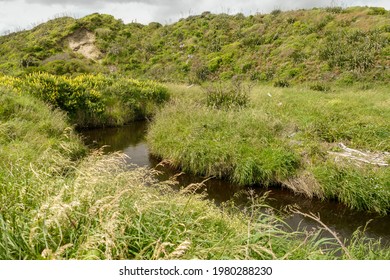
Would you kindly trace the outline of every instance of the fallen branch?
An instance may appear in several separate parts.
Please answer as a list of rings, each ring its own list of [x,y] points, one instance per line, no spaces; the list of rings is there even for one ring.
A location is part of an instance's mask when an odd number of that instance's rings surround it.
[[[338,146],[343,149],[343,150],[347,152],[360,154],[361,156],[368,157],[369,155],[358,150],[349,148],[342,143],[339,143]]]
[[[344,151],[342,152],[333,152],[329,151],[328,153],[337,157],[338,156],[348,158],[352,160],[362,162],[368,164],[376,165],[381,167],[385,167],[389,166],[385,158],[386,153],[380,153],[364,152],[354,149],[349,148],[345,145],[343,143],[339,143],[338,146]]]

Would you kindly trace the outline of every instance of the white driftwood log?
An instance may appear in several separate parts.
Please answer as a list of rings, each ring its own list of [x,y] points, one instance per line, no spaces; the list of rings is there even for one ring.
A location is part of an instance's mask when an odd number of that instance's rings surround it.
[[[369,164],[385,167],[389,166],[390,165],[386,162],[385,155],[388,153],[382,153],[364,152],[354,149],[349,148],[345,145],[343,143],[339,143],[338,146],[344,151],[342,152],[327,152],[337,157],[339,156],[342,157],[349,158],[349,159]]]

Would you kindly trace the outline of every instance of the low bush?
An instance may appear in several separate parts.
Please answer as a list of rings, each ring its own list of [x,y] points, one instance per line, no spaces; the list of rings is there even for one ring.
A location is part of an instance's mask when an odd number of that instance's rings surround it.
[[[68,113],[71,119],[75,118],[77,114],[83,112],[87,114],[101,114],[105,109],[103,99],[97,87],[92,87],[82,79],[78,78],[74,79],[63,76],[57,76],[45,73],[34,73],[26,76],[22,81],[21,90],[27,92],[52,105],[63,110]],[[94,79],[97,77],[89,76],[90,79]]]
[[[326,7],[325,10],[330,13],[335,14],[339,14],[347,12],[341,7],[337,6],[332,6],[334,7]]]
[[[117,78],[100,75],[80,75],[75,77],[61,76],[57,76],[46,73],[33,73],[21,78],[14,78],[6,76],[0,77],[0,84],[9,87],[17,89],[21,93],[27,93],[37,97],[47,103],[66,112],[70,118],[71,122],[76,124],[80,127],[107,126],[123,125],[136,119],[141,119],[153,114],[156,108],[163,103],[168,100],[169,96],[168,90],[160,84],[150,81],[142,81],[121,77]]]
[[[329,85],[322,83],[316,82],[318,83],[314,83],[309,86],[310,89],[315,91],[326,92],[331,90],[329,89],[331,89]]]
[[[327,35],[319,50],[319,58],[327,62],[330,67],[340,67],[341,69],[350,70],[361,73],[367,71],[375,66],[376,58],[387,44],[388,40],[377,31],[362,31],[359,30],[355,31],[332,32]]]
[[[370,7],[370,9],[368,13],[368,15],[386,15],[388,12],[385,8],[381,7]]]
[[[290,84],[287,80],[281,79],[277,80],[274,83],[274,87],[282,87],[280,88],[289,87],[290,85]]]
[[[279,9],[275,9],[273,10],[272,10],[270,14],[276,16],[282,13],[283,12]]]

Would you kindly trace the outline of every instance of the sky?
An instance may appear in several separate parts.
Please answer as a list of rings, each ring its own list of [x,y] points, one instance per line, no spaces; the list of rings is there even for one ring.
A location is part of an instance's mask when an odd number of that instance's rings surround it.
[[[264,13],[268,13],[275,9],[287,10],[329,6],[340,6],[344,7],[353,6],[370,6],[383,7],[390,11],[390,0],[297,0],[293,1],[281,0],[106,0],[31,0],[0,0],[0,34],[3,34],[24,29],[29,29],[48,20],[61,16],[70,16],[78,18],[95,12],[109,14],[121,19],[126,23],[133,22],[137,22],[145,24],[154,21],[164,24],[169,24],[186,17],[199,14],[205,11],[209,11],[215,13],[226,13],[231,14],[242,13],[247,14]]]

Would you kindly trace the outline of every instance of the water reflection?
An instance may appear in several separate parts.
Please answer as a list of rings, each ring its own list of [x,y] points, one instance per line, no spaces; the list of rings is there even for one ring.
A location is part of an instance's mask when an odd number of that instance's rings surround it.
[[[146,144],[145,138],[147,127],[147,122],[136,122],[125,126],[113,128],[105,128],[86,130],[81,131],[85,144],[92,148],[99,148],[103,147],[103,151],[106,153],[121,151],[130,157],[128,161],[139,166],[151,166],[148,148]]]

